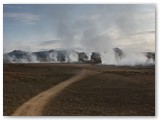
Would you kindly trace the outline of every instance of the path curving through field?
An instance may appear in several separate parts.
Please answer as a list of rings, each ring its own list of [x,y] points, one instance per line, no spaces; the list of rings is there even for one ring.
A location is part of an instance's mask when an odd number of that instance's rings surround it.
[[[64,81],[55,86],[54,86],[47,90],[43,92],[42,92],[36,96],[32,98],[20,106],[12,115],[13,116],[38,116],[42,115],[42,112],[46,104],[49,102],[50,98],[56,97],[64,88],[72,84],[73,83],[83,79],[84,78],[88,77],[89,76],[95,75],[95,74],[99,73],[99,72],[91,70],[83,70],[81,71],[76,75],[67,80]]]

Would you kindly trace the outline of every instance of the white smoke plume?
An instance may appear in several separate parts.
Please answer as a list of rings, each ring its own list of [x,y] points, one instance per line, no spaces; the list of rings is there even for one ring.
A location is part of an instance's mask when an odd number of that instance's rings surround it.
[[[70,62],[68,63],[73,62],[78,62],[79,56],[78,58],[78,54],[74,51],[70,50],[67,50],[65,56],[65,62]]]
[[[47,59],[49,60],[46,60],[50,63],[58,63],[57,56],[58,56],[57,52],[52,52],[54,53],[50,53]]]
[[[84,57],[84,56],[80,58],[79,53],[73,50],[65,50],[61,51],[56,51],[48,52],[50,51],[45,51],[46,54],[47,52],[46,56],[40,57],[41,56],[40,53],[42,52],[36,54],[22,51],[19,52],[22,54],[18,54],[19,51],[13,52],[12,51],[12,55],[6,54],[4,54],[4,63],[76,63],[74,62],[79,63],[84,62],[82,63],[88,62],[92,62],[92,53],[85,53],[88,58]],[[98,62],[98,64],[112,65],[121,66],[126,66],[147,65],[154,65],[155,63],[155,59],[152,53],[150,57],[147,57],[148,53],[138,53],[131,51],[123,51],[118,48],[117,47],[118,52],[114,49],[106,51],[99,51],[101,62],[102,63]],[[95,63],[98,58],[99,60],[99,58],[94,57]]]
[[[50,19],[54,21],[53,24],[54,26],[56,21],[56,26],[52,27],[57,29],[52,32],[56,31],[57,39],[61,40],[60,49],[66,49],[64,62],[78,62],[78,54],[70,49],[73,49],[80,46],[88,56],[90,61],[92,52],[96,52],[100,53],[102,64],[113,65],[132,65],[130,66],[139,65],[154,64],[154,60],[147,58],[145,54],[139,53],[133,50],[127,49],[124,50],[124,57],[118,58],[113,50],[115,46],[113,45],[116,40],[128,39],[133,42],[134,41],[140,40],[129,36],[134,33],[135,33],[141,28],[143,24],[139,24],[139,20],[144,20],[137,10],[144,6],[138,5],[121,5],[121,7],[118,5],[103,5],[99,6],[99,5],[93,7],[93,11],[86,12],[76,18],[76,20],[72,20],[72,16],[71,12],[76,8],[76,6],[68,5],[64,5],[55,7],[56,14],[54,16],[50,15]],[[14,58],[9,58],[11,62],[31,62],[36,63],[43,62],[34,55],[29,55],[30,60],[21,59],[21,60]],[[61,62],[58,58],[58,54],[55,52],[48,54],[46,62],[54,63]],[[53,8],[48,8],[47,14],[52,14],[49,9]]]
[[[154,65],[155,63],[154,59],[152,58],[147,58],[145,54],[143,53],[130,52],[124,52],[124,56],[120,57],[116,57],[115,53],[113,51],[111,52],[107,53],[109,54],[105,53],[102,53],[101,56],[102,60],[102,64],[110,65],[125,66],[131,66],[144,65],[142,66],[149,65]]]
[[[34,53],[32,53],[21,51],[21,56],[20,58],[17,54],[19,53],[14,52],[14,54],[13,55],[5,54],[4,55],[4,59],[3,57],[4,62],[9,63],[61,63],[59,62],[69,63],[78,62],[79,58],[78,53],[72,50],[65,50],[61,53],[64,54],[59,58],[61,59],[65,59],[63,60],[58,60],[58,52],[54,51],[55,52],[50,52],[46,51],[47,53],[47,55],[43,57],[40,57]]]

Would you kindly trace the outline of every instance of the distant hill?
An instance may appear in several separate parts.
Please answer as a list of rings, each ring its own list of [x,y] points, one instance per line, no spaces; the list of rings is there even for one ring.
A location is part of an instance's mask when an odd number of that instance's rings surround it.
[[[80,63],[100,63],[102,62],[101,58],[101,54],[98,52],[93,52],[92,51],[91,56],[87,56],[87,53],[83,52],[79,52],[72,50],[56,50],[52,49],[47,51],[29,52],[20,50],[15,50],[11,52],[3,54],[3,62],[6,63],[71,63],[75,62]],[[115,54],[115,58],[118,59],[123,59],[121,58],[125,57],[125,53],[120,49],[118,48],[114,48],[113,50]],[[143,54],[149,59],[153,59],[155,62],[155,53],[147,52]]]
[[[14,51],[7,53],[6,52],[3,56],[3,62],[6,63],[48,63],[65,62],[70,62],[68,63],[75,62],[83,62],[88,61],[88,57],[86,53],[84,52],[77,52],[73,50],[54,50],[44,51],[32,52],[28,52],[20,50],[14,50]]]

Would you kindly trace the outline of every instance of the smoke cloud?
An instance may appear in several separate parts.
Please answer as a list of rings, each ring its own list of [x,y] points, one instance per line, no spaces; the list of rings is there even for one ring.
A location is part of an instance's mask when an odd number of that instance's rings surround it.
[[[101,64],[110,65],[125,66],[146,65],[154,65],[155,63],[155,58],[154,53],[141,53],[129,52],[125,52],[118,48],[115,48],[110,51],[104,52],[91,52],[91,54],[88,54],[84,52],[77,52],[73,50],[62,50],[58,51],[52,50],[47,51],[33,52],[33,53],[17,50],[15,50],[9,53],[4,54],[4,59],[3,57],[4,63],[90,63]]]
[[[147,21],[146,16],[151,17],[155,20],[155,16],[151,14],[150,16],[143,11],[143,5],[87,5],[83,5],[85,11],[81,10],[77,15],[72,11],[75,11],[81,6],[77,5],[58,5],[53,7],[50,6],[45,12],[48,13],[49,18],[53,21],[53,34],[56,33],[56,39],[63,42],[59,42],[60,45],[60,49],[65,50],[64,55],[64,62],[78,62],[79,58],[78,53],[73,51],[70,49],[82,48],[84,52],[88,55],[88,59],[91,59],[92,52],[98,52],[101,57],[102,64],[121,65],[140,65],[153,64],[154,60],[148,59],[144,53],[140,52],[139,53],[131,49],[128,45],[128,49],[123,49],[123,56],[118,57],[113,49],[118,46],[114,43],[121,43],[123,48],[131,43],[141,41],[135,37],[131,37],[134,34],[143,32],[144,28],[149,29],[144,26],[148,26],[141,21]],[[42,61],[33,54],[28,54],[27,57],[27,61],[24,59],[18,60],[20,59],[14,60],[17,58],[10,58],[10,61],[15,62],[32,62],[37,63]],[[47,55],[47,62],[60,62],[58,52],[52,52]],[[92,9],[88,11],[87,7]],[[151,12],[153,12],[153,9],[151,9]],[[134,44],[129,45],[133,46]],[[127,41],[125,44],[125,40]],[[56,27],[55,25],[56,22]]]

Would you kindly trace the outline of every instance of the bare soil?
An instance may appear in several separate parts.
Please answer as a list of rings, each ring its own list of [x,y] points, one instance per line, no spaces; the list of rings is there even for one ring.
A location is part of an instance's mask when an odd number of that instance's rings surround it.
[[[4,64],[3,69],[3,115],[6,116],[12,115],[14,111],[24,103],[30,99],[38,94],[63,81],[69,78],[78,73],[81,69],[81,67],[74,67],[73,65],[61,64]]]
[[[122,66],[91,65],[87,64],[4,64],[3,68],[4,68],[3,92],[4,97],[3,104],[3,114],[5,115],[45,115],[49,116],[56,115],[95,115],[101,116],[105,115],[110,116],[155,116],[155,67],[151,66],[138,66],[134,67]]]
[[[43,111],[43,115],[50,116],[54,115],[55,116],[74,116],[80,115],[83,116],[90,116],[88,115],[97,116],[155,116],[155,71],[154,67],[145,67],[141,66],[137,67],[129,67],[103,66],[103,68],[98,68],[102,73],[87,78],[83,80],[79,81],[64,89],[65,90],[56,97],[57,98],[52,98]]]
[[[76,75],[67,80],[64,81],[55,86],[54,86],[47,90],[39,94],[28,101],[18,108],[12,115],[15,116],[32,116],[30,115],[36,116],[43,115],[42,112],[44,108],[44,107],[48,102],[51,97],[52,97],[52,98],[57,96],[63,89],[73,83],[85,78],[86,77],[93,75],[98,73],[98,72],[86,70],[82,70],[82,71],[77,74],[79,75]]]

